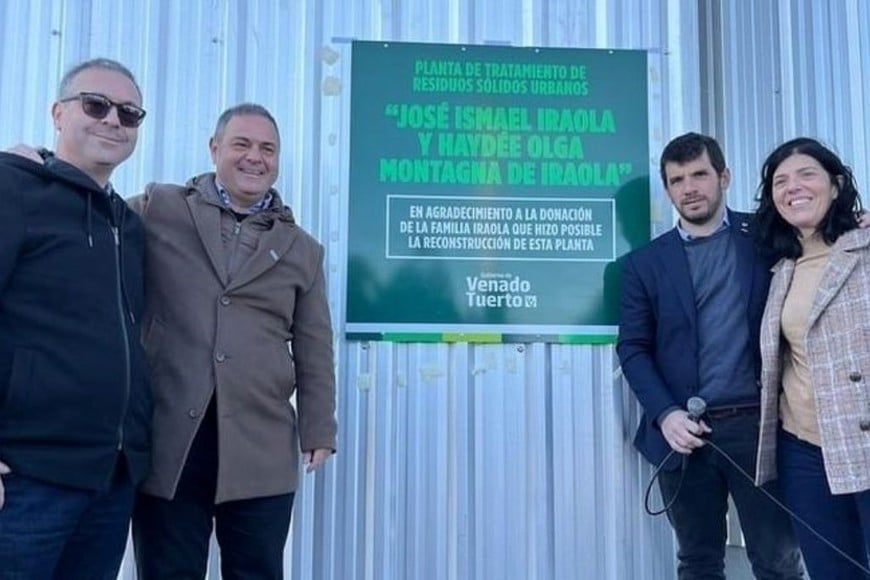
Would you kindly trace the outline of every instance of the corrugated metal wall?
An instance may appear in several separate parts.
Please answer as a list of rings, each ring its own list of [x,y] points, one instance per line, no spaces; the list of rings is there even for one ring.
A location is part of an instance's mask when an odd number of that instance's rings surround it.
[[[701,72],[702,129],[721,137],[732,168],[731,201],[736,208],[753,209],[761,162],[776,145],[788,139],[803,135],[817,137],[833,147],[853,168],[865,201],[870,199],[870,4],[862,0],[789,0],[744,2],[724,0],[701,0],[700,49],[705,70]]]
[[[343,317],[349,122],[350,39],[510,44],[520,46],[643,48],[650,51],[650,165],[670,136],[691,129],[712,132],[722,140],[736,175],[730,199],[737,208],[751,208],[760,160],[778,141],[802,133],[823,137],[854,165],[860,186],[870,186],[870,5],[859,0],[253,0],[0,0],[0,147],[17,142],[52,144],[48,111],[62,70],[84,58],[103,55],[123,60],[139,76],[149,114],[136,155],[115,175],[116,188],[132,195],[149,180],[180,181],[210,167],[206,144],[217,113],[243,99],[261,102],[274,112],[283,131],[283,164],[279,187],[305,226],[326,243],[331,302],[337,330]],[[286,554],[288,578],[325,580],[662,579],[674,577],[672,539],[666,522],[642,514],[642,491],[651,471],[629,447],[637,411],[619,376],[610,346],[347,343],[338,335],[340,453],[321,474],[306,477],[296,505],[292,539]],[[669,227],[672,213],[654,178],[654,232]],[[122,575],[133,577],[129,560]]]

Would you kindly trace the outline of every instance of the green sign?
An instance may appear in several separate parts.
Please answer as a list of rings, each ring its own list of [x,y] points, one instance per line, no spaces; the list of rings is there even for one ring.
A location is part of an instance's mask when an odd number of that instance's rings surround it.
[[[649,240],[649,169],[646,55],[645,51],[525,48],[372,42],[353,42],[352,67],[350,191],[346,330],[349,338],[426,341],[506,341],[611,342],[618,317],[618,257]]]

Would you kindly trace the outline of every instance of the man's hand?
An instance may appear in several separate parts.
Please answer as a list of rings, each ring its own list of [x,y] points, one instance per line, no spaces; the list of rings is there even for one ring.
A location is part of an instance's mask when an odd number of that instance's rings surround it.
[[[306,466],[306,472],[309,473],[314,471],[320,467],[332,455],[333,451],[332,449],[316,449],[312,451],[303,452],[303,462]]]
[[[869,227],[870,227],[870,212],[865,210],[858,216],[859,222],[859,227],[863,229]]]
[[[0,508],[1,510],[5,502],[5,492],[2,481],[2,477],[0,477]],[[10,468],[4,463],[0,460],[0,475],[4,475],[11,472]]]
[[[6,152],[21,156],[40,164],[44,164],[44,160],[39,153],[39,149],[20,143],[4,151]]]
[[[686,455],[691,454],[693,450],[702,447],[705,443],[701,436],[713,430],[702,421],[696,422],[691,419],[686,411],[677,409],[667,415],[660,425],[663,436],[674,451]]]

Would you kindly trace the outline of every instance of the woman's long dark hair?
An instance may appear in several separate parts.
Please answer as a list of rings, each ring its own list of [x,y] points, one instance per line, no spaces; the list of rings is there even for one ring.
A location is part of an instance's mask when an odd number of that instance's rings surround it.
[[[785,257],[795,259],[802,255],[802,247],[799,241],[799,231],[779,215],[773,200],[773,177],[780,164],[794,154],[806,154],[818,161],[838,188],[838,193],[817,229],[826,243],[831,246],[843,233],[858,227],[858,216],[861,212],[861,201],[851,169],[834,153],[815,139],[801,137],[783,143],[768,156],[762,167],[757,199],[759,206],[756,212],[755,226],[758,242],[764,252],[774,259]]]

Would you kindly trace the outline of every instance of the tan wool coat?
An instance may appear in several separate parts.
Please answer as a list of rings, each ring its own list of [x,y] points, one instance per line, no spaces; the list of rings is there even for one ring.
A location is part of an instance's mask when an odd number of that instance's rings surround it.
[[[814,298],[808,324],[806,343],[819,424],[826,475],[833,494],[851,493],[870,489],[870,229],[858,229],[842,234],[833,247],[822,280]],[[756,483],[762,484],[776,477],[776,446],[783,359],[785,346],[781,337],[781,315],[784,301],[792,280],[795,266],[794,260],[783,259],[775,267],[761,330],[762,369],[761,424],[756,479]]]
[[[212,395],[216,398],[219,452],[216,503],[287,493],[296,489],[300,450],[336,449],[335,388],[332,335],[323,270],[323,247],[295,223],[275,191],[272,207],[246,219],[242,228],[252,221],[259,233],[247,250],[250,255],[231,272],[221,233],[227,231],[225,220],[234,219],[217,200],[213,173],[194,177],[186,186],[150,184],[145,193],[129,203],[142,217],[146,227],[146,313],[143,340],[151,367],[154,403],[152,471],[141,490],[162,498],[173,498],[189,449]],[[289,400],[295,392],[299,416]]]

